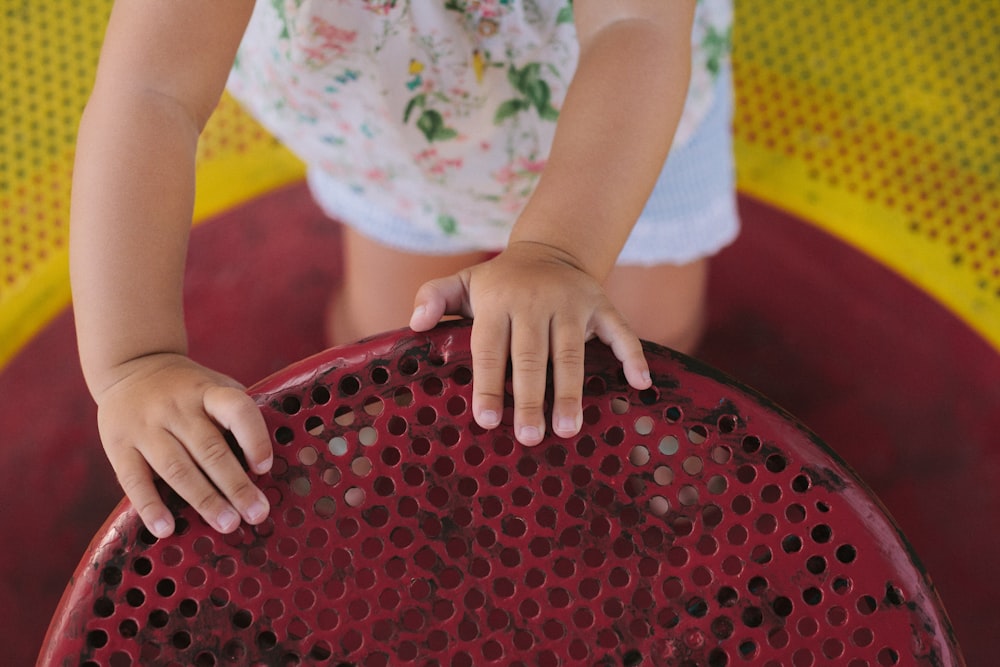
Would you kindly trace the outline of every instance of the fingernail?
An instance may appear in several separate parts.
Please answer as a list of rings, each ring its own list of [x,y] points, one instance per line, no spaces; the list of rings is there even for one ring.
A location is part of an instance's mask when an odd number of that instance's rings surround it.
[[[423,305],[418,305],[414,310],[411,316],[411,323],[416,319],[424,315],[426,311],[426,307]]]
[[[524,426],[519,430],[521,442],[534,442],[541,439],[541,432],[536,426]]]
[[[649,371],[645,371],[642,376],[644,381],[644,382],[649,383],[652,381],[650,372]]]
[[[217,518],[217,523],[221,530],[225,531],[229,531],[236,527],[240,520],[240,518],[235,511],[228,509],[220,513]]]
[[[572,418],[563,416],[557,420],[556,428],[561,432],[566,433],[575,433],[577,426],[577,420]]]
[[[247,508],[247,515],[250,520],[254,522],[261,520],[266,516],[268,509],[264,503],[260,501],[256,501]]]
[[[170,531],[170,522],[164,519],[159,519],[153,522],[152,531],[154,535],[161,538],[169,535]]]
[[[273,464],[273,455],[257,465],[256,470],[259,474],[263,474],[269,471]]]
[[[500,420],[497,412],[490,410],[485,410],[480,413],[480,424],[485,427],[492,427],[498,425]]]

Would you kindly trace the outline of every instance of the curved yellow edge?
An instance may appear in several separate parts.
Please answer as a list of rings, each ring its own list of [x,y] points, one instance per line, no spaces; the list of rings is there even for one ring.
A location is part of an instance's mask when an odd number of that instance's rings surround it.
[[[883,3],[860,0],[737,0],[738,17],[734,42],[734,66],[737,89],[735,136],[739,188],[748,194],[800,216],[884,263],[930,294],[1000,351],[1000,133],[996,111],[1000,106],[1000,59],[996,58],[1000,26],[1000,3],[968,0],[949,3]]]
[[[68,267],[69,198],[77,123],[93,84],[100,47],[112,4],[111,0],[84,0],[72,3],[44,1],[0,4],[0,137],[0,368],[71,301]],[[303,177],[304,166],[239,108],[236,102],[225,95],[208,125],[199,146],[194,223],[200,222],[247,200]]]
[[[734,61],[737,101],[735,136],[739,188],[744,192],[795,214],[869,254],[925,290],[1000,351],[1000,135],[995,110],[1000,107],[1000,59],[995,57],[1000,5],[984,0],[962,0],[952,3],[873,3],[868,0],[735,0]],[[2,11],[0,66],[0,367],[69,303],[67,219],[75,129],[91,85],[111,0],[56,3],[40,0],[34,3],[6,3]],[[195,221],[200,221],[304,176],[303,165],[240,110],[232,98],[224,97],[200,144]]]
[[[9,246],[26,256],[31,268],[19,272],[7,286],[0,287],[0,369],[36,333],[69,305],[71,298],[67,247],[68,193],[73,154],[71,149],[43,172],[50,174],[63,174],[61,178],[45,180],[34,178],[34,184],[11,184],[10,193],[0,196],[0,211],[18,210],[22,218],[45,221],[58,220],[51,233],[39,236],[30,225],[11,235]],[[197,224],[246,201],[304,177],[304,165],[291,153],[260,128],[230,97],[225,96],[206,129],[199,153],[193,221]],[[59,192],[58,199],[29,194],[35,190]]]

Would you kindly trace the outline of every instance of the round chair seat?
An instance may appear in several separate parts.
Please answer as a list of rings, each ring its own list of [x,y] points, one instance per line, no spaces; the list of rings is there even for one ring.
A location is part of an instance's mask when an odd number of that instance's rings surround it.
[[[534,449],[515,443],[509,406],[499,429],[484,431],[472,420],[469,325],[445,324],[427,334],[399,331],[331,350],[294,365],[251,388],[272,433],[276,455],[272,472],[256,480],[273,504],[268,521],[222,536],[174,496],[169,497],[179,526],[176,536],[158,540],[146,530],[125,500],[93,540],[58,608],[40,658],[40,665],[355,665],[359,667],[510,665],[554,666],[753,665],[946,666],[963,664],[940,603],[896,525],[857,477],[817,438],[765,399],[688,357],[646,345],[655,386],[640,392],[629,387],[608,347],[593,341],[587,348],[583,431],[571,440],[550,435]]]

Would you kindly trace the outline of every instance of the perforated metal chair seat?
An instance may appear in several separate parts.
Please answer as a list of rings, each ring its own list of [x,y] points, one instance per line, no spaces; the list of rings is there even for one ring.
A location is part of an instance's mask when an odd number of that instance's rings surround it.
[[[500,428],[485,433],[471,419],[471,364],[467,324],[449,324],[423,336],[399,331],[312,357],[264,381],[251,390],[263,411],[277,449],[273,471],[257,480],[274,506],[267,522],[222,537],[174,498],[179,534],[161,541],[150,536],[126,501],[110,517],[81,562],[50,626],[40,665],[133,665],[323,664],[364,666],[579,665],[828,665],[963,665],[940,603],[896,526],[856,476],[810,432],[758,395],[689,358],[647,345],[655,387],[641,392],[628,387],[610,350],[598,343],[588,344],[583,432],[572,440],[550,436],[538,447],[526,448],[513,441],[509,409]]]

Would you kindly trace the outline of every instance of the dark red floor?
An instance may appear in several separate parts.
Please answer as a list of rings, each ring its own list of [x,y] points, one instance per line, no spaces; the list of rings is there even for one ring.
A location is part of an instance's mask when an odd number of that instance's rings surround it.
[[[742,201],[746,229],[738,242],[718,257],[713,274],[711,328],[699,356],[775,400],[798,417],[853,465],[892,511],[937,584],[971,666],[997,664],[993,649],[1000,625],[994,604],[1000,593],[1000,538],[996,529],[1000,507],[1000,355],[935,302],[875,262],[812,227],[750,200]],[[42,333],[0,373],[0,519],[4,545],[0,559],[0,663],[31,665],[64,585],[92,536],[122,495],[100,450],[93,409],[77,365],[70,313],[65,313]],[[339,245],[336,227],[320,218],[301,185],[273,194],[197,229],[192,240],[188,287],[192,355],[248,384],[322,347],[321,321],[329,284],[337,278]]]

